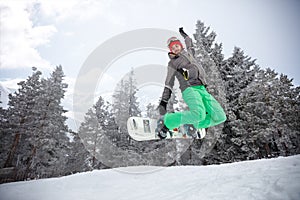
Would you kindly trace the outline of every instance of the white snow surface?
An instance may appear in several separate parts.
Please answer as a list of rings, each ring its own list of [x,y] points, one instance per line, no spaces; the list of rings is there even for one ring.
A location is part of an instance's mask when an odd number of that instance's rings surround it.
[[[193,200],[199,200],[206,199],[213,200],[217,199],[224,200],[246,200],[250,199],[257,200],[300,200],[300,155],[288,157],[282,157],[274,159],[267,159],[218,165],[202,166],[153,167],[140,166],[105,170],[98,170],[57,178],[45,179],[4,184],[0,185],[0,200],[109,200],[113,199],[120,200]]]

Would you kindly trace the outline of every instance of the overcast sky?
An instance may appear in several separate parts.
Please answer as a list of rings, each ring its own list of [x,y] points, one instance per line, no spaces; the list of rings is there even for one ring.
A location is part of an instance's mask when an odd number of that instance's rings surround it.
[[[57,0],[17,0],[13,1],[7,0],[0,0],[1,18],[0,31],[0,80],[5,86],[13,87],[18,80],[25,78],[31,74],[31,67],[35,66],[45,71],[53,69],[57,65],[62,65],[68,81],[74,81],[82,65],[91,52],[100,45],[112,37],[127,31],[144,28],[157,28],[177,31],[182,25],[191,36],[195,31],[196,20],[200,20],[217,33],[217,41],[223,43],[223,52],[226,58],[231,55],[234,46],[241,47],[246,54],[257,60],[258,64],[263,68],[267,67],[274,68],[277,72],[287,74],[290,78],[294,78],[294,85],[300,85],[299,73],[300,53],[300,28],[299,23],[300,0],[209,0],[205,1],[199,0],[182,1],[178,0],[126,0],[122,1],[114,0],[67,0],[61,1]],[[163,65],[167,64],[167,58],[156,61]]]

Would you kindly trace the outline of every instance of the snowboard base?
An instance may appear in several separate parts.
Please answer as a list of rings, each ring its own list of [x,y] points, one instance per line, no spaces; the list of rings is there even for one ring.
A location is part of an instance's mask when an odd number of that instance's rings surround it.
[[[156,131],[157,125],[157,119],[148,118],[144,117],[130,117],[127,121],[127,129],[129,134],[134,140],[139,141],[156,140],[160,140],[160,139],[157,135]],[[203,139],[206,134],[205,129],[198,129],[197,135],[196,137],[192,137],[192,136],[187,134],[183,126],[180,127],[172,130],[171,129],[167,135],[166,139]]]

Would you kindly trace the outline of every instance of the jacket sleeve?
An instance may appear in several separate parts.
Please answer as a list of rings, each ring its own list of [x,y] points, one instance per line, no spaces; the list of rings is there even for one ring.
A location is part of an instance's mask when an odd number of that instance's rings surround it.
[[[186,38],[185,36],[185,42],[187,50],[194,58],[195,56],[195,51],[192,40],[188,35]]]
[[[170,99],[174,84],[175,79],[175,75],[176,71],[171,65],[169,61],[167,75],[165,82],[165,85],[161,100],[165,102],[168,102],[169,98]]]

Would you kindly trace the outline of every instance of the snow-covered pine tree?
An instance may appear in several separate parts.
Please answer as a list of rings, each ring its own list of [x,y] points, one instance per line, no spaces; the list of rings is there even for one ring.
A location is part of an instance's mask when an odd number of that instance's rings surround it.
[[[300,153],[300,119],[300,104],[299,100],[300,92],[300,87],[294,87],[292,83],[293,79],[290,79],[285,75],[281,73],[276,82],[277,84],[272,87],[276,88],[272,91],[276,96],[275,98],[277,102],[276,106],[277,110],[276,111],[281,114],[277,114],[278,121],[285,126],[278,127],[279,131],[277,132],[281,134],[280,139],[276,141],[283,143],[286,143],[287,151],[284,155],[294,155]],[[289,138],[284,137],[288,136]]]
[[[255,159],[260,157],[275,156],[276,152],[282,155],[290,155],[300,151],[297,147],[299,143],[299,134],[295,128],[299,118],[297,114],[299,110],[299,102],[297,105],[297,95],[299,99],[299,88],[293,88],[290,79],[283,75],[277,78],[277,73],[270,69],[265,70],[261,70],[250,57],[244,55],[243,51],[235,47],[233,56],[224,61],[223,64],[219,65],[222,78],[225,82],[228,105],[227,111],[229,118],[223,130],[225,132],[223,140],[219,140],[212,152],[205,161],[209,162],[229,162],[248,159]],[[219,55],[214,58],[221,58]]]
[[[65,165],[65,175],[74,174],[74,173],[83,172],[87,171],[92,170],[92,165],[91,156],[90,152],[86,149],[83,143],[81,138],[78,133],[71,131],[69,131],[69,143],[68,148],[67,150],[68,154],[66,154],[67,159],[67,163]]]
[[[209,30],[211,28],[205,26],[201,21],[198,21],[196,25],[196,33],[193,35],[196,41],[195,46],[196,53],[195,54],[197,60],[202,66],[206,70],[207,88],[208,92],[212,94],[220,103],[224,109],[227,114],[227,108],[226,93],[223,80],[219,69],[221,68],[220,65],[223,64],[221,50],[221,45],[215,44],[216,33],[212,31],[211,33]],[[223,126],[216,126],[208,129],[207,135],[203,141],[195,141],[192,150],[199,156],[195,156],[194,161],[190,161],[190,163],[201,163],[200,159],[201,159],[209,152],[210,152],[222,134]]]
[[[12,143],[8,151],[4,167],[14,166],[18,168],[19,174],[21,174],[21,179],[29,176],[25,169],[30,167],[30,152],[34,144],[34,139],[31,134],[31,129],[34,128],[33,124],[36,120],[34,108],[34,105],[39,94],[41,86],[40,78],[41,72],[34,68],[33,69],[33,73],[26,81],[22,81],[18,84],[20,87],[16,93],[9,95],[8,121],[11,128],[11,132],[14,138]]]
[[[212,51],[212,45],[215,44],[215,39],[217,35],[216,34],[214,31],[210,31],[210,27],[206,27],[204,23],[202,21],[198,20],[196,24],[196,32],[194,35],[195,38],[197,42],[197,46],[201,46],[206,53],[210,54]]]
[[[242,140],[243,136],[247,135],[247,131],[241,126],[240,121],[240,111],[239,100],[240,96],[251,82],[254,80],[256,72],[260,69],[258,67],[255,63],[255,60],[253,60],[248,56],[245,55],[243,51],[239,48],[235,47],[233,53],[233,55],[223,62],[225,63],[219,66],[220,68],[222,79],[223,79],[226,91],[226,97],[228,106],[227,109],[227,114],[228,120],[225,122],[223,131],[224,131],[223,139],[216,145],[215,149],[219,149],[218,150],[219,159],[225,162],[236,160],[236,156],[242,154],[241,145],[244,141]],[[246,158],[240,158],[241,160]]]
[[[66,147],[68,139],[65,134],[67,127],[65,124],[66,117],[62,115],[65,112],[60,104],[64,94],[64,89],[67,85],[62,82],[64,76],[61,67],[57,67],[48,79],[41,79],[41,72],[34,67],[32,75],[25,81],[19,82],[20,87],[15,94],[9,96],[9,107],[8,111],[9,115],[8,121],[14,136],[14,140],[9,150],[5,165],[8,166],[16,166],[20,175],[17,179],[55,176],[63,174],[62,166],[66,163]]]
[[[223,46],[221,42],[221,44],[215,43],[213,49],[212,47],[212,52],[210,54],[211,58],[213,59],[215,63],[218,68],[221,75],[222,80],[223,78],[222,70],[221,69],[223,65],[224,67],[225,62],[223,53],[222,52],[223,48],[221,47]]]
[[[109,117],[111,116],[109,112],[108,111],[108,106],[109,105],[105,104],[104,99],[100,96],[98,100],[94,106],[90,109],[88,111],[85,116],[84,120],[81,124],[79,129],[79,133],[81,137],[81,138],[84,142],[86,149],[90,152],[91,156],[91,166],[93,169],[102,167],[100,162],[99,162],[97,158],[99,158],[98,154],[104,152],[101,152],[101,140],[103,140],[103,137],[106,137],[110,135],[106,132],[108,131],[107,129],[110,124],[109,124],[112,119]]]
[[[115,119],[120,131],[120,140],[122,141],[118,141],[118,144],[124,146],[124,147],[128,146],[131,142],[131,138],[128,134],[127,129],[127,119],[132,116],[141,116],[141,112],[139,108],[139,104],[137,100],[136,94],[137,90],[136,81],[134,77],[134,72],[132,69],[131,72],[128,74],[127,79],[122,79],[119,84],[118,84],[114,94],[113,95],[113,111]]]
[[[119,129],[115,119],[114,114],[112,110],[112,105],[108,102],[106,101],[102,107],[99,108],[103,108],[98,110],[99,106],[96,107],[96,114],[98,119],[102,117],[99,116],[100,111],[103,109],[104,112],[106,116],[103,116],[105,120],[102,125],[105,131],[106,135],[107,138],[114,143],[115,142],[119,140],[120,136]],[[96,105],[98,105],[97,103]],[[104,102],[104,99],[103,100]]]
[[[136,85],[136,81],[134,75],[134,70],[132,69],[128,78],[128,81],[125,82],[125,88],[128,88],[129,94],[128,92],[129,100],[129,116],[141,116],[141,111],[139,107],[139,103],[138,103],[136,94],[138,90]]]
[[[36,102],[34,108],[38,114],[38,119],[37,130],[32,133],[36,139],[36,149],[31,168],[36,174],[45,174],[46,177],[51,176],[57,176],[65,174],[65,167],[68,158],[67,155],[71,152],[68,152],[69,139],[66,134],[69,128],[65,124],[67,117],[63,115],[66,111],[61,104],[61,101],[64,97],[65,89],[67,88],[67,84],[63,83],[64,74],[63,71],[62,66],[57,66],[47,79],[41,79],[41,90]]]
[[[157,109],[157,105],[150,103],[146,106],[146,117],[152,118],[155,119],[159,117],[159,115]]]
[[[0,106],[0,146],[0,168],[9,167],[11,167],[8,165],[4,166],[8,155],[8,151],[11,147],[13,142],[14,136],[11,131],[8,121],[8,114],[6,109],[4,109]],[[1,91],[0,94],[1,96]]]
[[[255,65],[255,60],[252,60],[251,57],[245,55],[243,51],[239,48],[235,47],[232,56],[226,60],[226,62],[222,70],[224,76],[223,77],[225,81],[225,85],[227,93],[227,98],[230,108],[234,113],[236,115],[238,115],[236,105],[237,107],[237,103],[239,95],[241,94],[243,89],[247,87],[252,81],[254,77],[256,71],[255,67],[257,67],[256,63]]]
[[[273,157],[279,155],[287,156],[288,155],[296,154],[297,152],[299,141],[299,131],[294,128],[295,124],[297,120],[293,117],[297,112],[297,108],[296,104],[298,95],[296,88],[293,88],[291,82],[286,76],[282,75],[278,78],[276,71],[269,69],[259,71],[257,75],[256,79],[245,91],[241,96],[240,101],[240,107],[241,119],[239,124],[247,131],[243,136],[248,138],[243,138],[243,145],[247,153],[252,152],[253,158],[264,157]]]
[[[113,95],[113,112],[115,116],[116,122],[121,130],[126,130],[126,125],[125,121],[129,118],[129,97],[127,96],[124,80],[120,80],[122,81],[117,85],[117,89],[115,91]]]
[[[219,69],[219,65],[223,63],[220,45],[216,44],[215,41],[216,35],[213,31],[209,33],[209,26],[208,28],[199,20],[196,25],[197,28],[194,37],[196,41],[195,46],[196,51],[195,55],[197,60],[202,66],[205,70],[207,77],[206,77],[208,84],[207,88],[210,93],[226,108],[226,103],[224,83],[221,76]],[[211,47],[215,44],[215,48]]]

